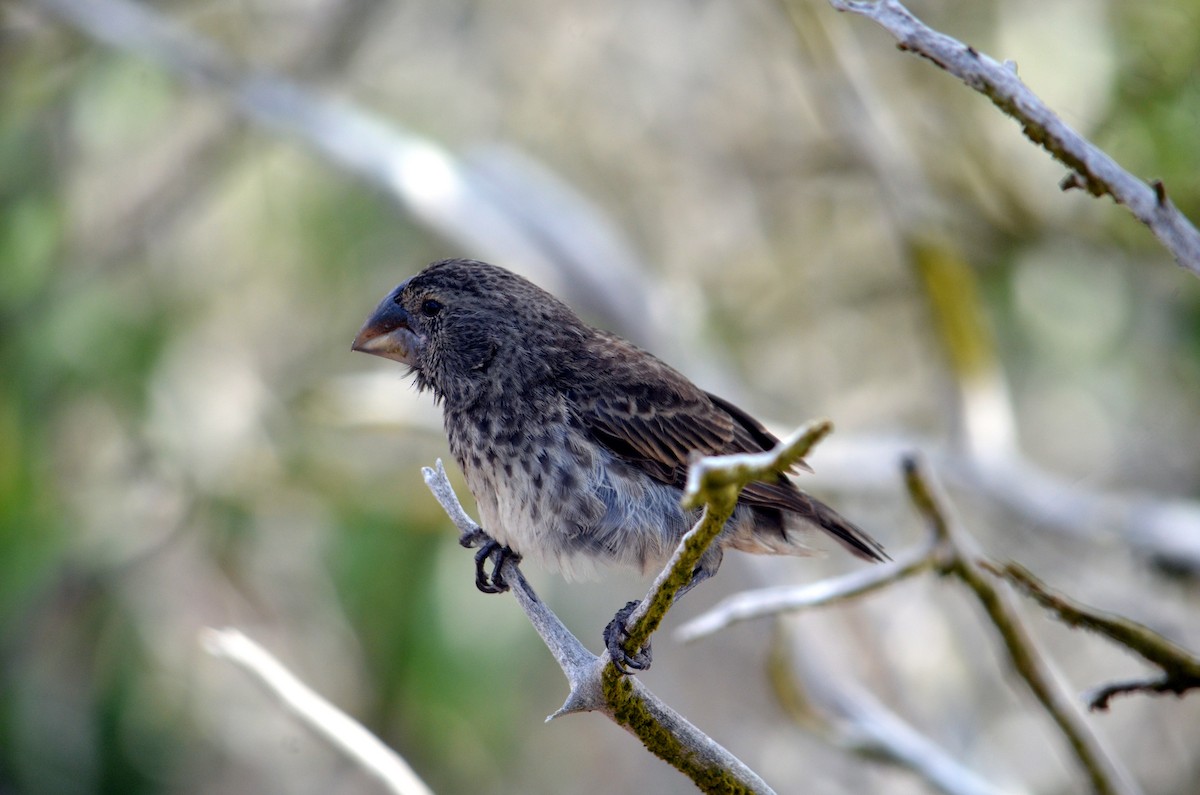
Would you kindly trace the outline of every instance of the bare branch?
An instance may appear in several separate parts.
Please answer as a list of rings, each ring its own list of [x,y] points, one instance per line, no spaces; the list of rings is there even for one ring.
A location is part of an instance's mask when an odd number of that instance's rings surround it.
[[[1191,689],[1200,688],[1200,659],[1147,627],[1123,617],[1107,614],[1081,604],[1051,590],[1026,569],[1012,562],[1000,567],[990,563],[982,563],[982,568],[1011,582],[1041,605],[1072,627],[1079,627],[1101,635],[1135,652],[1163,671],[1160,677],[1111,684],[1092,690],[1086,698],[1092,710],[1106,710],[1110,698],[1120,693],[1135,692],[1170,693],[1181,695]]]
[[[797,626],[789,626],[779,636],[770,661],[771,678],[782,705],[801,726],[815,729],[833,744],[876,761],[881,760],[909,770],[946,795],[1011,795],[1015,791],[992,784],[957,760],[954,756],[889,709],[864,687],[848,679],[834,666],[827,664],[814,649],[820,647]]]
[[[1094,791],[1103,795],[1140,792],[1133,780],[1090,730],[1073,700],[1065,695],[1056,673],[1037,651],[1036,646],[1021,622],[1008,590],[997,589],[979,562],[980,553],[973,540],[951,522],[944,501],[929,475],[925,473],[913,457],[904,460],[905,479],[910,499],[943,544],[939,566],[944,573],[955,576],[975,594],[1003,641],[1013,667],[1030,688],[1065,736],[1073,752],[1090,779]]]
[[[488,538],[483,529],[466,512],[453,489],[441,459],[437,459],[434,468],[422,467],[424,481],[450,519],[460,531],[460,544],[469,548],[481,546]]]
[[[1063,189],[1084,188],[1096,196],[1109,195],[1149,228],[1182,267],[1200,277],[1200,232],[1171,202],[1161,181],[1147,183],[1124,170],[1108,155],[1066,124],[1017,77],[1015,68],[998,62],[970,46],[928,27],[896,0],[829,0],[834,9],[855,13],[876,21],[897,39],[899,48],[921,55],[989,98],[997,107],[1020,123],[1026,136],[1070,169],[1072,173],[1060,184]]]
[[[1181,681],[1164,675],[1159,677],[1116,682],[1094,688],[1085,692],[1082,697],[1092,711],[1107,711],[1110,699],[1117,695],[1138,692],[1150,694],[1173,694],[1180,697],[1188,690],[1200,686],[1200,680]]]
[[[52,14],[94,40],[151,61],[173,76],[224,98],[230,111],[277,136],[288,136],[339,169],[382,191],[419,224],[489,261],[516,263],[535,276],[557,280],[574,305],[587,308],[623,327],[635,342],[658,338],[677,343],[677,336],[662,331],[651,309],[651,293],[632,293],[622,288],[643,267],[626,239],[587,199],[544,168],[508,148],[493,146],[461,159],[432,140],[407,131],[395,120],[382,118],[353,103],[335,100],[271,72],[243,68],[219,46],[179,25],[150,6],[127,0],[26,0],[32,6]],[[336,62],[342,55],[317,42],[316,57],[324,63]],[[706,360],[690,357],[700,369],[714,370]],[[365,9],[378,0],[359,0]],[[349,25],[363,24],[362,19],[350,19]],[[677,346],[682,359],[688,349]]]
[[[374,185],[401,203],[408,212],[436,231],[501,261],[541,261],[542,257],[513,220],[469,184],[469,176],[456,159],[429,140],[403,132],[352,105],[310,93],[290,81],[262,72],[243,72],[220,48],[176,25],[151,10],[125,0],[33,0],[33,4],[58,16],[96,39],[148,59],[197,86],[221,94],[240,115],[268,129],[301,141],[341,168]]]
[[[928,569],[933,565],[935,544],[929,543],[898,554],[891,562],[857,570],[845,575],[799,586],[782,586],[743,591],[723,600],[710,610],[693,619],[676,630],[675,638],[682,642],[691,642],[711,635],[731,625],[749,620],[825,606],[848,600],[877,590]]]
[[[324,699],[301,681],[265,649],[236,629],[209,629],[202,630],[201,641],[206,651],[214,656],[227,659],[250,674],[280,700],[282,704],[304,724],[385,784],[389,791],[398,795],[433,795],[431,791],[401,757],[358,723]]]
[[[1098,490],[1048,471],[1020,453],[999,459],[981,459],[926,436],[839,436],[823,446],[820,470],[807,480],[816,487],[870,494],[893,494],[896,490],[894,471],[889,465],[914,450],[924,450],[932,466],[950,487],[968,489],[996,501],[1033,524],[1091,545],[1118,542],[1158,565],[1193,576],[1200,572],[1200,501],[1141,493]]]
[[[1021,457],[993,461],[965,460],[953,455],[938,456],[947,477],[985,493],[1016,511],[1061,532],[1095,541],[1099,533],[1107,530],[1139,553],[1165,566],[1194,573],[1200,571],[1200,502],[1185,499],[1101,491],[1093,489],[1046,471],[1027,458]]]

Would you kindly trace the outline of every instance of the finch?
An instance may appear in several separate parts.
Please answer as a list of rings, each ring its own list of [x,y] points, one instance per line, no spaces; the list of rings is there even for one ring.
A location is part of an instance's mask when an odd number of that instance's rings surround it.
[[[658,358],[615,335],[585,324],[568,306],[529,281],[499,267],[474,260],[449,259],[432,264],[388,293],[354,339],[352,349],[408,364],[419,390],[430,392],[442,409],[449,447],[477,504],[482,526],[495,542],[477,556],[477,585],[488,592],[507,588],[498,574],[504,556],[519,555],[572,578],[593,576],[604,564],[631,566],[647,572],[661,568],[700,515],[679,505],[692,456],[768,451],[779,441],[763,425],[737,406],[700,388]],[[880,544],[821,501],[807,495],[782,473],[771,481],[752,483],[743,490],[731,519],[696,567],[689,588],[716,573],[726,548],[757,554],[805,555],[804,535],[825,532],[858,557],[877,562],[887,558]],[[616,660],[620,646],[606,629],[606,641]],[[481,567],[489,555],[496,565],[490,578]],[[649,660],[625,659],[630,667],[643,668]]]

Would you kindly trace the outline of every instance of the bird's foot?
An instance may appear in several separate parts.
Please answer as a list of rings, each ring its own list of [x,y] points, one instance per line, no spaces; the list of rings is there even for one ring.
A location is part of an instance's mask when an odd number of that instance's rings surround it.
[[[471,529],[461,532],[459,539],[459,544],[465,548],[473,548],[480,547],[493,539],[478,525],[474,525]]]
[[[503,579],[502,568],[509,559],[520,563],[521,556],[508,547],[501,544],[493,539],[489,539],[478,551],[474,556],[476,569],[476,584],[478,589],[485,593],[499,593],[509,590],[509,584]],[[489,560],[492,564],[490,576],[485,567]]]
[[[624,644],[628,637],[626,622],[640,602],[635,600],[628,603],[618,611],[606,627],[603,634],[604,640],[611,659],[616,668],[624,675],[632,675],[634,671],[643,671],[649,669],[652,659],[651,645],[649,641],[642,648],[632,655],[625,651]]]

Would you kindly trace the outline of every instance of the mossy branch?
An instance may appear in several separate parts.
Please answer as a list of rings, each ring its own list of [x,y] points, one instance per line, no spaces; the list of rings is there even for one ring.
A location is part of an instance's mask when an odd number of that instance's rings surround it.
[[[563,705],[550,718],[581,711],[601,711],[640,739],[651,752],[678,768],[704,792],[771,793],[771,789],[752,770],[652,694],[635,678],[622,675],[606,653],[600,657],[589,652],[540,599],[526,581],[517,562],[510,557],[502,561],[500,575],[511,587],[512,592],[566,675],[571,690]],[[685,509],[704,508],[701,518],[683,540],[638,607],[629,617],[627,646],[634,652],[643,646],[658,627],[680,589],[687,585],[702,556],[724,527],[743,488],[754,480],[771,477],[801,462],[814,445],[833,430],[830,421],[817,421],[800,428],[770,451],[699,459],[691,465],[683,500]],[[467,547],[477,547],[488,541],[487,534],[463,509],[439,459],[434,468],[423,468],[424,480],[460,532],[460,542]]]
[[[629,617],[625,650],[632,654],[642,648],[659,626],[680,590],[688,584],[703,555],[722,530],[733,512],[742,489],[752,482],[770,478],[800,463],[819,441],[832,432],[833,424],[826,419],[808,423],[777,444],[772,450],[754,454],[738,454],[697,459],[690,467],[682,501],[684,509],[704,508],[700,520],[684,537],[671,560],[653,583],[647,596]]]
[[[641,740],[647,749],[689,777],[701,791],[711,793],[772,793],[771,788],[751,769],[658,698],[635,678],[621,675],[609,659],[607,652],[602,656],[592,654],[535,593],[521,572],[518,563],[511,557],[502,561],[500,574],[567,677],[570,690],[565,702],[548,720],[574,712],[593,711],[604,714]],[[439,459],[434,468],[422,469],[426,483],[460,531],[460,540],[464,546],[479,546],[488,540],[486,533],[463,509]],[[658,580],[669,579],[670,566]]]
[[[1103,747],[1100,740],[1090,730],[1072,699],[1064,693],[1051,667],[1044,661],[1019,617],[1008,591],[998,588],[980,561],[981,554],[973,540],[953,524],[943,498],[930,477],[914,457],[907,457],[903,464],[906,485],[910,499],[939,541],[938,569],[945,575],[954,577],[968,587],[980,603],[1000,637],[1013,667],[1057,725],[1090,781],[1094,792],[1106,795],[1139,792],[1129,775]]]
[[[1124,617],[1104,613],[1074,601],[1050,589],[1025,568],[1013,562],[1002,566],[984,562],[983,567],[995,575],[1007,580],[1070,626],[1084,629],[1103,636],[1133,651],[1163,671],[1160,677],[1119,682],[1101,686],[1089,692],[1086,698],[1092,710],[1106,710],[1110,699],[1115,695],[1133,692],[1166,693],[1181,695],[1192,689],[1200,688],[1200,659],[1176,644],[1145,626]]]

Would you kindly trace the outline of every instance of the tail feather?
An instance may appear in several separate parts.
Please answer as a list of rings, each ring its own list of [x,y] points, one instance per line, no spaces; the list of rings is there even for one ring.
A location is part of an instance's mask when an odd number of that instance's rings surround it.
[[[800,552],[803,545],[789,537],[787,531],[788,515],[795,515],[805,523],[825,531],[856,556],[868,561],[881,562],[891,559],[880,544],[864,531],[844,518],[828,505],[801,491],[789,480],[782,479],[776,483],[755,482],[748,485],[742,492],[741,502],[752,507],[762,520],[756,524],[755,533],[761,537],[757,540],[766,548],[770,548],[777,554],[784,549],[776,549],[780,540],[787,546],[795,545]],[[776,537],[771,539],[765,538],[768,534]]]
[[[882,545],[864,531],[844,518],[830,507],[810,496],[809,501],[815,509],[810,519],[833,537],[853,554],[862,559],[874,562],[882,562],[891,560]]]

